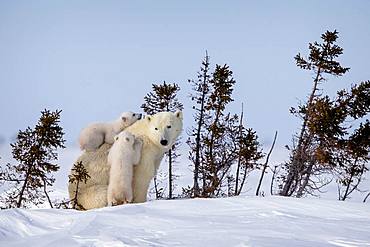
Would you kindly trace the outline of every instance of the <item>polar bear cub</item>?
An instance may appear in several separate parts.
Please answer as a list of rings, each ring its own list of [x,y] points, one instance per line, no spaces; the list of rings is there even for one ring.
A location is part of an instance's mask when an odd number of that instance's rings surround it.
[[[88,151],[94,151],[100,147],[104,143],[113,144],[115,136],[123,130],[134,123],[142,117],[142,114],[135,113],[131,112],[125,112],[121,114],[119,118],[113,121],[104,123],[97,123],[91,124],[82,130],[79,137],[80,149]]]
[[[123,131],[116,136],[115,135],[115,140],[113,145],[110,150],[108,156],[108,163],[110,166],[110,173],[108,189],[107,194],[107,200],[108,206],[112,206],[127,203],[133,202],[133,191],[132,187],[133,175],[133,166],[139,163],[141,156],[142,147],[143,143],[141,139],[137,138],[132,134],[126,131]]]

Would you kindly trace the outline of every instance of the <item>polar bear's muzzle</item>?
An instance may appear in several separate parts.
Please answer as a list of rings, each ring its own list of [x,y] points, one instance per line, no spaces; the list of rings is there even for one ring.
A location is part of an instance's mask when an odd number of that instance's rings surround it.
[[[139,121],[142,117],[142,114],[136,114],[138,115],[137,118]]]

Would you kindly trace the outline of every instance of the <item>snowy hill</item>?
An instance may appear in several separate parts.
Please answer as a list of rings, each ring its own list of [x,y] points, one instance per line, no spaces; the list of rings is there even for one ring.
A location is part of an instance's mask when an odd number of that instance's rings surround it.
[[[236,197],[238,198],[181,200],[167,201],[156,201],[140,204],[134,204],[81,212],[70,210],[42,209],[23,210],[15,209],[0,211],[0,246],[178,246],[305,246],[309,247],[318,246],[370,246],[370,209],[368,204],[309,199],[300,199],[276,197],[263,198],[253,197]]]

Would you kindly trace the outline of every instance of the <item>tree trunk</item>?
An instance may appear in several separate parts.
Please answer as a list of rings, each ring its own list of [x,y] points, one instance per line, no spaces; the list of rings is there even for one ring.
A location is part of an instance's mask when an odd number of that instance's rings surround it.
[[[79,182],[81,181],[77,180],[76,181],[76,186],[75,195],[73,199],[72,200],[72,204],[73,202],[72,207],[73,209],[77,209],[76,208],[78,204],[78,196]]]
[[[238,161],[237,163],[236,180],[235,186],[234,195],[237,195],[237,192],[239,184],[239,177],[241,161],[241,155],[242,145],[240,141],[239,143]],[[240,120],[239,127],[239,138],[241,138],[243,129],[243,123],[242,125],[243,117],[243,102],[242,104],[242,108]]]
[[[237,195],[237,192],[239,184],[239,180],[240,166],[240,157],[239,157],[237,166],[236,177],[236,181],[235,186],[234,195]]]
[[[362,175],[365,169],[365,165],[363,165],[361,169],[359,178],[356,184],[350,189],[351,182],[354,176],[354,169],[352,169],[349,182],[347,186],[346,190],[341,200],[344,201],[345,201],[350,194],[356,189],[357,189],[358,185],[360,184]],[[356,165],[357,161],[357,157],[355,161],[354,160],[354,165]]]
[[[273,185],[276,173],[277,166],[275,166],[273,172],[273,174],[270,185],[270,194],[273,195]]]
[[[370,191],[366,196],[363,201],[365,204],[366,201],[369,197],[370,195]]]
[[[172,199],[172,192],[173,190],[172,186],[173,186],[172,176],[173,178],[172,173],[172,150],[170,149],[168,153],[169,161],[169,176],[168,174],[169,178],[169,193],[168,198],[171,199]]]
[[[159,199],[160,198],[157,184],[157,175],[155,175],[154,178],[154,185],[155,189],[156,199]]]
[[[215,185],[216,188],[218,188],[217,191],[216,196],[218,196],[220,191],[221,191],[221,190],[220,186],[224,178],[229,171],[231,167],[232,166],[228,166],[227,168],[222,174],[220,178],[221,179],[218,179],[216,184]]]
[[[210,195],[214,195],[214,191],[217,189],[218,179],[216,165],[214,161],[213,152],[215,137],[215,132],[213,131],[212,130],[211,135],[209,147],[209,161],[210,171],[212,179],[210,182]],[[215,119],[212,125],[210,125],[214,127],[212,128],[216,128],[218,122],[221,115],[221,110],[219,107],[216,111]]]
[[[247,174],[247,167],[245,167],[242,181],[239,189],[237,195],[240,195],[241,192],[245,182]]]
[[[195,155],[194,172],[194,182],[193,189],[194,197],[199,197],[200,193],[199,192],[199,186],[198,181],[199,177],[200,159],[200,135],[203,123],[204,113],[204,106],[206,93],[205,90],[205,86],[207,82],[207,77],[208,65],[204,70],[203,76],[202,89],[202,96],[201,101],[200,114],[197,128],[196,141]],[[206,52],[205,64],[209,64],[208,63],[209,58],[207,53]]]
[[[206,181],[206,173],[204,167],[202,167],[202,196],[205,197],[206,197],[207,184]],[[203,164],[204,166],[204,163]]]
[[[258,184],[256,192],[256,196],[260,195],[259,194],[259,191],[265,174],[266,168],[267,168],[269,159],[274,147],[276,140],[278,132],[276,130],[275,133],[272,145],[268,154],[266,158],[266,160],[264,164],[260,179]]]
[[[353,179],[354,171],[353,169],[351,172],[349,181],[346,187],[346,188],[345,192],[343,196],[341,196],[340,200],[343,201],[345,201],[347,198],[349,194],[349,191],[352,179]]]
[[[299,188],[297,194],[297,198],[301,198],[303,195],[305,189],[309,181],[309,179],[312,173],[313,166],[312,162],[307,168],[305,177],[304,178],[302,185]]]
[[[302,162],[301,160],[302,154],[305,150],[305,148],[303,144],[303,139],[305,131],[306,133],[307,123],[310,117],[310,113],[312,105],[320,78],[321,70],[320,66],[317,71],[316,76],[314,80],[314,83],[313,88],[308,101],[307,104],[307,110],[305,115],[304,118],[301,130],[298,140],[298,144],[296,150],[296,151],[293,156],[292,162],[290,166],[286,181],[281,192],[280,191],[280,195],[284,196],[288,196],[294,193],[290,192],[294,179],[299,172],[298,167],[302,166]]]
[[[29,168],[27,170],[26,176],[20,192],[18,196],[19,196],[16,206],[18,207],[16,208],[20,208],[23,200],[23,195],[28,182],[28,178],[29,178],[32,167],[33,166],[29,166]]]
[[[44,189],[43,187],[45,195],[46,196],[48,201],[51,208],[53,208],[53,206],[47,191],[46,187],[46,183],[45,179],[43,179],[44,185]]]

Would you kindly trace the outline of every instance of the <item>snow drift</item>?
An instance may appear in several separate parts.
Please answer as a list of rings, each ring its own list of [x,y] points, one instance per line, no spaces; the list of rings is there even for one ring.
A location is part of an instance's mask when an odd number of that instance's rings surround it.
[[[367,204],[347,202],[307,199],[300,199],[276,197],[263,198],[253,197],[237,197],[233,198],[180,200],[168,201],[154,201],[141,204],[133,204],[82,212],[71,210],[41,209],[13,209],[0,211],[0,246],[308,246],[370,246],[370,209]]]

